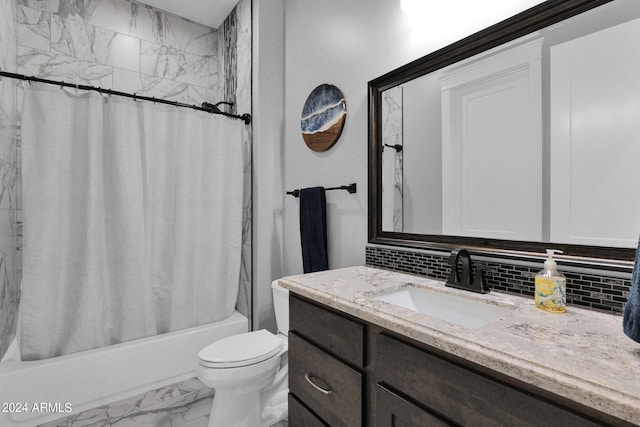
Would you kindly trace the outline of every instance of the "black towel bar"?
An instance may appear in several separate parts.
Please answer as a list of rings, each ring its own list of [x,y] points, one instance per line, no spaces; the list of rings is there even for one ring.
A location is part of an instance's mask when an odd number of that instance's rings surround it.
[[[358,192],[357,191],[356,183],[352,183],[350,184],[337,187],[325,188],[325,191],[334,190],[345,190],[349,192],[351,194]],[[291,195],[295,197],[299,197],[300,193],[300,189],[298,189],[291,191],[287,191],[286,194]]]

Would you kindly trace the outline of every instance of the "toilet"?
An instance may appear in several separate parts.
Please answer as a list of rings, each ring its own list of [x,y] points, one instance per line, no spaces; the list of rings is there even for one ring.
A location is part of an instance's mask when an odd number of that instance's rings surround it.
[[[199,361],[197,368],[197,378],[215,391],[208,427],[243,427],[270,426],[283,419],[288,415],[287,403],[288,393],[288,345],[287,338],[289,322],[288,290],[279,286],[277,280],[271,284],[278,332],[274,334],[264,329],[223,338],[207,346],[198,353]]]

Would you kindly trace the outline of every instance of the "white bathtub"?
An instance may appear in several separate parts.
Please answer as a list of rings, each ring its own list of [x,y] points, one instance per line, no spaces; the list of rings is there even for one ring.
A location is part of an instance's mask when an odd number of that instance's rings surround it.
[[[194,377],[197,363],[197,353],[206,345],[224,337],[248,331],[248,318],[236,311],[232,316],[220,322],[143,339],[40,361],[24,361],[5,360],[0,365],[0,426],[29,427],[82,412],[89,409]]]

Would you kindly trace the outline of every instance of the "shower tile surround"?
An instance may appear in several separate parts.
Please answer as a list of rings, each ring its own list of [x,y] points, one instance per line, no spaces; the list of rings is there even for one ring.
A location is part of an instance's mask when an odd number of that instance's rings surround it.
[[[19,179],[20,175],[19,150],[17,138],[17,116],[15,83],[9,79],[0,79],[0,241],[0,357],[5,353],[15,334],[20,293],[21,262],[19,248],[21,229],[18,217],[21,207]],[[14,18],[17,6],[14,0],[0,0],[0,68],[14,73],[17,68],[17,25]]]
[[[218,34],[215,30],[134,2],[123,0],[62,0],[58,1],[18,0],[17,16],[18,38],[18,73],[57,80],[99,86],[116,90],[195,104],[219,99],[219,76],[217,60]]]
[[[559,261],[559,270],[567,277],[567,304],[608,313],[621,315],[629,294],[631,273],[598,270],[563,268]],[[443,280],[447,280],[450,270],[447,253],[443,253],[369,245],[365,250],[365,265]],[[482,267],[486,281],[492,290],[517,295],[534,297],[534,277],[543,267],[542,263],[498,261],[494,259],[483,258],[473,262],[473,268],[477,265]]]
[[[232,99],[238,113],[251,112],[251,0],[241,0],[225,24],[234,30],[228,37],[221,32],[129,0],[0,0],[0,69],[55,80],[91,85],[192,104]],[[21,226],[19,113],[20,84],[12,79],[0,79],[0,261],[0,358],[15,335],[20,293],[21,266],[20,249]],[[206,426],[214,392],[195,378],[45,424],[51,426],[153,425],[163,426]],[[251,133],[249,125],[243,135],[245,162],[242,263],[238,301],[238,310],[250,316],[251,267]]]
[[[221,87],[220,98],[234,103],[234,107],[227,111],[239,114],[252,112],[251,96],[252,80],[252,17],[251,0],[241,0],[225,21],[219,30],[218,44],[219,60],[219,75],[225,77],[220,80]],[[252,255],[252,126],[244,126],[243,131],[244,162],[243,225],[242,229],[243,236],[239,292],[237,306],[238,310],[251,318]],[[234,28],[234,33],[225,34],[225,27],[230,27]]]
[[[68,82],[91,85],[193,104],[220,101],[228,92],[225,88],[225,70],[231,71],[232,67],[224,67],[223,59],[230,60],[230,54],[224,52],[224,42],[218,31],[129,0],[0,0],[0,66],[3,70]],[[15,333],[20,293],[21,264],[20,253],[21,200],[20,141],[17,134],[20,112],[21,85],[13,79],[1,79],[0,84],[0,168],[3,188],[0,194],[0,272],[2,280],[0,291],[0,357],[4,354]],[[243,0],[238,5],[235,18],[238,44],[232,51],[233,57],[248,58],[248,63],[233,59],[232,64],[238,68],[234,86],[239,112],[251,112],[251,5],[249,0]],[[250,316],[251,240],[251,135],[248,129],[244,134],[245,160],[245,189],[242,272],[238,303],[238,310]]]

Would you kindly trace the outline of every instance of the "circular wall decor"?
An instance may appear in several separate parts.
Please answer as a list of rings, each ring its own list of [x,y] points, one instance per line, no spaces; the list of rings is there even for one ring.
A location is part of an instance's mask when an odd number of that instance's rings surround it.
[[[301,116],[301,130],[303,138],[306,144],[311,150],[319,152],[327,150],[333,146],[338,139],[343,129],[346,118],[346,103],[343,94],[336,86],[328,84],[322,84],[314,89],[309,95],[304,105]]]

